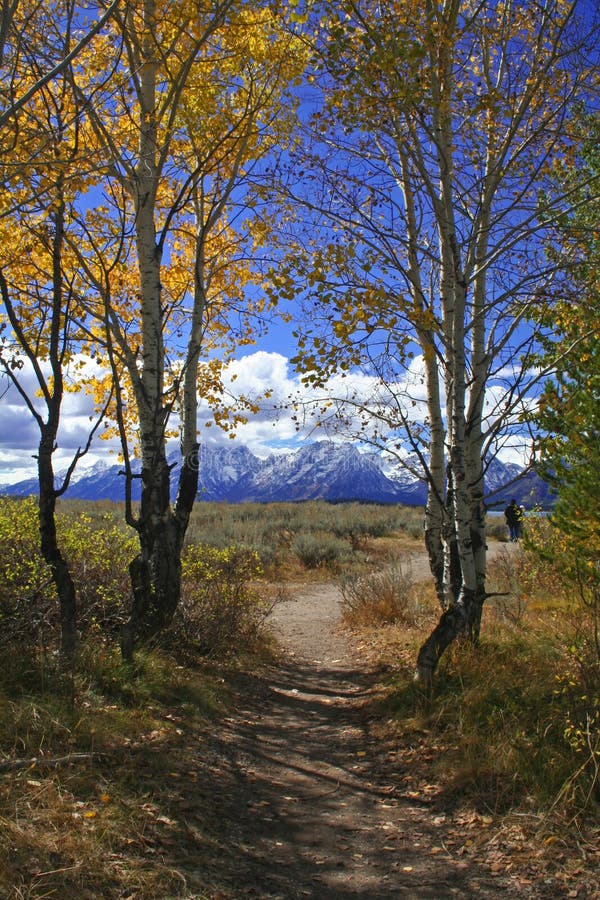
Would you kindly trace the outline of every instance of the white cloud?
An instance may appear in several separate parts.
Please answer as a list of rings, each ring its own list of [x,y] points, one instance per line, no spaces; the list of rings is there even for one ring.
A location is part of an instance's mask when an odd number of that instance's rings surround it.
[[[9,386],[5,375],[0,386],[0,484],[12,483],[36,476],[37,472],[36,456],[40,438],[40,430],[24,399],[13,385]],[[76,392],[66,391],[63,398],[54,464],[56,472],[67,469],[78,449],[85,447],[95,418],[92,398],[82,390]],[[43,399],[38,394],[38,382],[31,366],[25,363],[19,373],[19,383],[42,419],[46,420],[47,412]],[[89,465],[101,458],[106,458],[109,448],[105,442],[97,439],[94,446],[94,452],[85,458],[85,464]],[[97,364],[88,358],[80,358],[76,361],[83,364],[83,368],[74,368],[73,377],[91,374],[97,369]],[[49,377],[50,367],[43,362],[41,366],[45,377]],[[71,380],[67,371],[65,381]]]
[[[357,440],[365,420],[373,427],[377,424],[375,416],[369,416],[368,409],[389,412],[390,404],[407,395],[406,410],[413,421],[423,422],[427,413],[423,380],[424,369],[422,357],[413,359],[404,382],[385,386],[378,377],[357,372],[334,375],[323,388],[306,384],[291,368],[287,357],[277,352],[257,351],[233,362],[225,372],[226,387],[234,395],[257,399],[268,390],[271,396],[261,402],[259,412],[249,416],[248,422],[237,427],[236,438],[261,457],[283,447],[292,447],[304,440],[326,436],[333,440]],[[212,442],[222,444],[228,441],[228,437],[212,427],[205,431],[206,438]],[[212,422],[212,414],[207,405],[202,405],[201,420],[204,425]],[[380,432],[386,430],[379,424]]]
[[[256,455],[263,456],[324,436],[334,440],[350,440],[358,437],[363,419],[372,427],[375,421],[367,412],[361,413],[360,407],[384,410],[405,396],[406,411],[414,422],[423,423],[427,413],[423,358],[414,358],[403,380],[386,386],[376,377],[354,372],[332,377],[324,389],[303,384],[282,353],[259,350],[232,361],[225,373],[226,388],[234,395],[243,395],[257,400],[269,390],[271,396],[261,401],[259,411],[236,429],[235,440],[247,446]],[[19,394],[12,387],[0,400],[0,483],[14,482],[36,474],[34,458],[39,438],[38,428]],[[65,394],[55,465],[57,471],[67,466],[77,448],[85,445],[92,422],[93,406],[92,399],[83,392]],[[199,419],[200,441],[227,446],[231,438],[213,424],[213,414],[206,404],[201,404]],[[102,441],[97,436],[90,453],[80,464],[86,467],[100,460],[116,461],[117,441]],[[347,413],[345,426],[335,419],[332,408],[323,417],[321,412],[326,400],[336,398],[338,411]],[[502,400],[500,388],[491,387],[486,405],[490,413]],[[503,456],[523,462],[522,450],[506,447]],[[34,386],[33,373],[23,370],[23,383],[31,392]],[[85,360],[86,371],[93,370],[97,363]],[[316,427],[320,416],[325,420],[322,427]],[[292,398],[299,402],[296,411],[291,402]],[[176,429],[177,420],[170,422]]]

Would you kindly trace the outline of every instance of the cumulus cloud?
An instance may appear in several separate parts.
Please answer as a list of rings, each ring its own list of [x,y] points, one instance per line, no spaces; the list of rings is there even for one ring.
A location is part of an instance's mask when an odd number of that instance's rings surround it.
[[[264,456],[280,448],[290,448],[306,440],[325,436],[332,440],[354,440],[363,430],[378,427],[380,434],[385,431],[382,420],[398,402],[403,402],[412,421],[423,423],[427,413],[423,376],[424,370],[422,358],[414,358],[403,381],[387,385],[374,375],[352,372],[335,375],[323,386],[314,386],[305,382],[291,369],[288,358],[278,352],[256,351],[232,362],[225,374],[226,389],[234,396],[242,395],[259,402],[259,411],[236,428],[236,438],[258,456]],[[229,438],[210,426],[205,434],[212,443],[225,443]],[[200,418],[203,425],[212,425],[212,414],[208,406],[203,405]],[[264,398],[265,390],[270,395]]]
[[[288,358],[281,353],[258,350],[232,361],[225,372],[225,388],[233,397],[242,395],[257,402],[259,410],[236,428],[235,441],[247,446],[256,455],[264,457],[274,452],[292,448],[307,440],[314,440],[324,436],[333,440],[355,440],[362,427],[378,427],[381,435],[386,432],[375,413],[384,413],[398,402],[404,403],[406,412],[414,423],[424,423],[427,414],[423,359],[416,356],[401,380],[387,386],[374,375],[355,372],[333,376],[326,386],[317,388],[303,382],[290,366]],[[39,438],[38,428],[17,391],[12,387],[3,395],[0,387],[0,483],[14,482],[35,474],[35,454]],[[55,465],[57,471],[68,465],[77,449],[86,443],[93,417],[92,399],[82,392],[65,394]],[[212,412],[206,403],[201,403],[199,415],[199,439],[214,446],[230,444],[230,437],[215,425]],[[96,437],[90,452],[81,465],[88,466],[102,459],[108,462],[115,460],[119,449],[117,441],[103,441]],[[500,389],[491,387],[488,401],[490,413],[501,403]],[[23,383],[32,396],[35,388],[33,373],[23,370]],[[85,360],[86,369],[93,369],[97,363]],[[176,429],[178,421],[174,418],[170,424]],[[324,411],[327,403],[333,399],[333,404]]]
[[[37,472],[36,456],[40,437],[39,428],[24,399],[14,386],[9,384],[5,375],[0,383],[0,483],[12,483],[35,476]],[[66,392],[63,399],[54,463],[57,472],[67,468],[78,449],[85,447],[95,418],[92,398],[82,390],[74,392]],[[43,399],[37,395],[38,385],[34,372],[26,363],[19,373],[19,383],[41,418],[45,420],[47,413]],[[87,464],[106,457],[108,447],[103,441],[97,440]],[[90,374],[98,365],[89,359],[83,359],[83,369],[77,369],[78,374]],[[44,375],[48,378],[49,368],[43,364]]]

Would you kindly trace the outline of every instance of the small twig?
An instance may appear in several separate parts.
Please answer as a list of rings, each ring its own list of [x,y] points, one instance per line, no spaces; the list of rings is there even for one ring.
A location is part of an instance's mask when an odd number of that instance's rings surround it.
[[[60,766],[79,762],[88,761],[103,755],[95,753],[78,753],[60,757],[35,757],[28,759],[13,759],[5,760],[0,762],[0,773],[4,772],[15,771],[30,768],[56,768]]]
[[[340,782],[337,782],[336,786],[320,793],[314,796],[311,800],[318,799],[335,793],[341,788]]]

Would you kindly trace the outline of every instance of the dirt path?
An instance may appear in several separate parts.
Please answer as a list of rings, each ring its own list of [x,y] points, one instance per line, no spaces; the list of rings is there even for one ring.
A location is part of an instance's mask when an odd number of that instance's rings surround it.
[[[225,877],[226,888],[212,895],[217,898],[318,898],[322,900],[400,898],[492,897],[518,893],[509,882],[461,856],[445,831],[446,817],[435,812],[425,798],[403,795],[395,772],[382,775],[374,764],[364,703],[373,687],[373,679],[339,629],[339,595],[331,584],[292,589],[293,600],[277,607],[272,621],[283,649],[282,664],[243,686],[244,707],[225,722],[215,748],[226,783],[218,813],[238,851],[232,868]],[[227,773],[223,772],[222,758],[228,759]]]

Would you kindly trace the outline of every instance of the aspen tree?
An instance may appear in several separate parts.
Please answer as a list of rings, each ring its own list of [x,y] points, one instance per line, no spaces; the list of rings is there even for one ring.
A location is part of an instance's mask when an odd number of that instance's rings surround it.
[[[128,502],[128,520],[138,533],[141,551],[131,565],[133,609],[123,636],[123,654],[129,658],[138,644],[153,637],[170,622],[180,597],[182,545],[198,487],[198,408],[200,396],[214,405],[216,423],[229,428],[226,414],[218,409],[223,394],[222,367],[236,345],[250,342],[267,309],[254,256],[269,235],[269,215],[253,215],[257,198],[249,189],[249,176],[258,160],[289,135],[295,104],[281,102],[287,86],[302,73],[304,54],[292,35],[283,32],[276,8],[227,0],[201,4],[192,0],[144,0],[114,13],[116,43],[123,43],[124,53],[114,73],[114,93],[101,104],[90,104],[89,114],[106,162],[104,220],[89,218],[89,242],[80,259],[104,304],[96,313],[106,327],[106,341],[117,385],[115,414],[123,445],[129,498],[134,475],[130,460],[132,446],[141,456],[141,501],[138,513]],[[111,234],[113,245],[120,255],[108,269],[100,253],[102,226]],[[178,435],[180,448],[177,464],[168,458],[167,443]],[[174,465],[178,465],[176,500],[172,502]]]
[[[74,255],[69,249],[69,234],[76,225],[72,210],[78,196],[86,195],[90,187],[89,138],[74,85],[77,60],[101,32],[116,4],[110,4],[107,10],[87,9],[88,24],[83,28],[73,3],[4,3],[0,31],[1,95],[0,130],[0,320],[1,324],[0,367],[17,392],[39,430],[38,460],[40,548],[55,583],[60,608],[61,650],[64,663],[72,665],[77,639],[77,613],[76,588],[58,538],[55,515],[57,499],[65,492],[78,462],[86,453],[102,417],[102,404],[81,445],[75,450],[62,480],[55,473],[54,457],[61,434],[60,426],[65,394],[83,378],[81,353],[91,345],[85,308],[80,302],[81,286]]]
[[[462,632],[477,640],[486,592],[486,561],[484,475],[490,459],[507,442],[523,433],[522,415],[539,375],[533,368],[538,334],[527,325],[541,296],[549,291],[558,268],[543,255],[544,235],[570,198],[551,181],[554,165],[570,153],[569,121],[576,104],[598,80],[586,54],[589,29],[577,25],[577,4],[564,0],[480,2],[476,0],[346,1],[327,11],[325,33],[314,38],[319,60],[314,76],[314,92],[319,98],[303,153],[280,167],[280,186],[301,212],[286,238],[290,253],[275,275],[282,296],[303,296],[311,315],[299,330],[298,364],[308,383],[323,389],[331,374],[359,372],[373,385],[370,398],[352,390],[329,399],[356,436],[402,458],[409,450],[428,486],[424,535],[442,612],[440,622],[419,653],[418,676],[428,683],[446,646]],[[311,190],[304,192],[294,175],[302,167]]]

